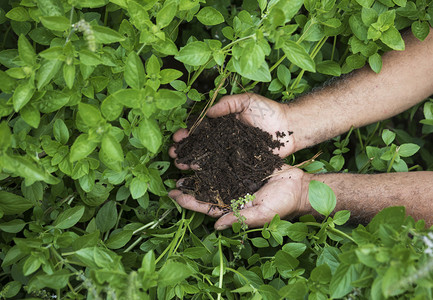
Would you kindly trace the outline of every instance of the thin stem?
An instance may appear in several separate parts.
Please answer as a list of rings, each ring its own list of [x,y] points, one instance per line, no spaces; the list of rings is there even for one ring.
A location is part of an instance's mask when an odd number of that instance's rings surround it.
[[[357,127],[356,132],[357,136],[360,144],[361,146],[362,151],[364,151],[364,148],[362,139],[360,131],[359,127],[358,129]]]
[[[337,36],[334,36],[333,46],[331,54],[331,61],[333,60],[335,52],[336,46]]]
[[[141,51],[143,50],[146,45],[147,44],[143,44],[139,49],[137,52],[137,55],[140,55]]]
[[[225,46],[220,50],[223,51],[224,51],[236,44],[242,41],[252,38],[256,36],[255,32],[254,34],[238,39],[237,40],[230,43]]]
[[[219,279],[218,286],[221,290],[223,283],[223,269],[224,265],[223,262],[223,258],[221,242],[221,236],[219,236],[218,242],[219,256],[220,262]],[[217,300],[220,300],[221,298],[221,293],[218,293],[217,296]]]
[[[355,243],[356,243],[354,239],[350,236],[343,232],[335,228],[328,226],[328,230],[336,234],[341,236],[342,237],[346,238]],[[321,227],[322,225],[322,224],[315,222],[306,222],[303,224],[312,226]]]
[[[387,172],[388,174],[391,171],[393,164],[396,158],[400,147],[397,147],[395,152],[392,158],[388,167]]]

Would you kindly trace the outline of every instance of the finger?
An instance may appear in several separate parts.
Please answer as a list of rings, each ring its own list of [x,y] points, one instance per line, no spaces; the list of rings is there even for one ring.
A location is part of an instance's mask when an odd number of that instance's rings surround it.
[[[219,208],[209,203],[200,202],[196,200],[193,196],[186,194],[179,190],[173,190],[169,192],[168,196],[173,199],[181,206],[184,208],[206,214],[212,217],[218,217],[222,215],[223,211]]]
[[[173,138],[174,142],[179,142],[188,136],[188,130],[183,128],[180,129],[173,134]]]
[[[250,93],[244,93],[244,94],[224,96],[213,106],[207,111],[207,116],[214,118],[219,117],[233,113],[241,113],[249,106],[251,95]]]
[[[168,151],[168,153],[171,158],[175,158],[177,157],[176,148],[173,146],[171,146]]]
[[[269,218],[269,214],[264,211],[261,206],[256,205],[252,207],[246,208],[239,211],[241,215],[245,217],[245,223],[250,227],[259,227],[270,221],[273,217]],[[239,221],[232,211],[231,212],[223,216],[215,223],[214,228],[217,230],[223,230],[229,228],[234,223]]]
[[[186,164],[180,163],[176,160],[175,159],[174,163],[177,168],[181,170],[189,170],[191,166]]]

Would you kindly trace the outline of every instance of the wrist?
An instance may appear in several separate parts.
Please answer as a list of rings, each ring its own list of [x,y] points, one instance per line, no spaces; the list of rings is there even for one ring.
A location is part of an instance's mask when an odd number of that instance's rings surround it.
[[[285,127],[287,132],[292,132],[291,136],[293,145],[292,144],[293,149],[292,154],[307,147],[308,145],[305,143],[305,139],[303,137],[303,131],[306,127],[302,119],[302,111],[299,111],[298,107],[297,107],[296,103],[291,103],[289,104],[282,104],[285,114],[285,118],[286,122]]]
[[[298,214],[300,216],[308,214],[313,214],[314,211],[310,204],[308,196],[309,184],[311,180],[314,180],[315,175],[306,173],[304,173],[304,174],[301,181],[301,196],[300,203],[301,203]]]

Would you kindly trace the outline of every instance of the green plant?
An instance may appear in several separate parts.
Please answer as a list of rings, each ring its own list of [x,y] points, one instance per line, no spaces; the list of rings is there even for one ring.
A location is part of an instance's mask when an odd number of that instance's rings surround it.
[[[310,189],[325,192],[325,199],[309,199],[314,203],[326,203],[314,208],[326,218],[322,223],[307,215],[294,223],[276,218],[263,228],[241,231],[236,226],[217,235],[212,229],[213,221],[203,215],[182,209],[166,196],[181,173],[172,166],[167,154],[173,132],[184,126],[188,117],[198,113],[205,107],[208,97],[251,91],[285,102],[335,76],[348,73],[367,64],[378,73],[381,68],[381,54],[391,49],[400,50],[405,46],[399,31],[408,28],[421,40],[427,36],[432,14],[431,2],[398,0],[243,1],[149,0],[9,0],[0,2],[0,186],[0,252],[0,298],[55,297],[59,299],[90,299],[255,298],[278,299],[284,296],[302,300],[308,292],[313,299],[336,298],[356,293],[378,299],[389,296],[424,299],[431,299],[431,275],[398,289],[391,288],[431,260],[422,237],[427,234],[422,223],[405,216],[403,208],[389,208],[379,213],[369,225],[354,228],[344,225],[350,214],[344,211],[329,217],[333,196],[326,187],[313,183]],[[393,119],[352,131],[345,139],[337,137],[334,145],[319,146],[323,152],[321,159],[308,165],[307,171],[350,171],[364,173],[376,170],[430,169],[433,165],[432,146],[427,136],[432,132],[432,104],[428,100],[424,105],[423,136],[417,138],[417,107]],[[310,158],[318,148],[304,150],[291,157],[291,164]],[[240,257],[233,260],[242,242]],[[406,156],[401,153],[408,146],[411,150]]]

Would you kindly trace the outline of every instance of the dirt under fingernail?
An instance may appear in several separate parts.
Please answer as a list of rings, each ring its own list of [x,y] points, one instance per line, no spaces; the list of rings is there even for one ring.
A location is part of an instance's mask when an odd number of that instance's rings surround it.
[[[235,114],[213,119],[204,119],[193,134],[176,144],[177,162],[189,165],[193,164],[200,165],[200,170],[194,170],[194,174],[184,180],[180,189],[187,193],[191,194],[198,200],[214,204],[220,207],[229,207],[232,199],[236,199],[244,196],[248,193],[253,194],[265,184],[267,180],[262,180],[272,174],[275,169],[280,169],[284,161],[277,155],[273,154],[271,150],[284,146],[282,142],[273,140],[271,135],[258,128],[249,126],[236,119]]]

